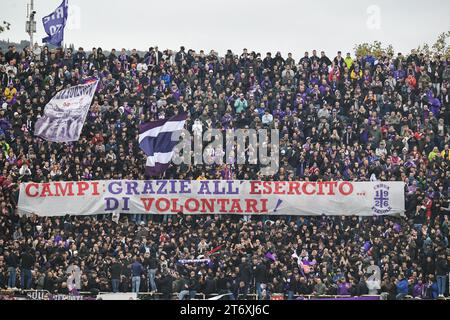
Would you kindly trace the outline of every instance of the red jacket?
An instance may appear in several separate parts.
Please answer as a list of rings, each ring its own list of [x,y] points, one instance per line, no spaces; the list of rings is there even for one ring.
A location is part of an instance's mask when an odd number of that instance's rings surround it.
[[[431,217],[432,212],[431,211],[432,206],[433,202],[430,198],[428,198],[425,200],[426,214],[428,219],[432,218]]]

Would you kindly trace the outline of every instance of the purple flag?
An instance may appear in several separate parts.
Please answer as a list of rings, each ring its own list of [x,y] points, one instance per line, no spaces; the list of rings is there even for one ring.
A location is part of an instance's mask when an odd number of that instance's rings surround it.
[[[265,256],[266,258],[273,261],[274,263],[276,260],[276,255],[270,252],[267,252]]]
[[[184,127],[187,118],[187,114],[180,114],[168,119],[159,120],[141,124],[139,130],[139,142],[140,148],[147,154],[146,171],[147,175],[152,176],[157,176],[164,172],[168,168],[173,155],[173,149],[178,143],[178,141],[173,141],[172,136],[173,133],[181,131]]]
[[[50,14],[42,19],[44,27],[44,29],[48,36],[42,40],[45,43],[49,43],[57,46],[61,46],[64,38],[64,30],[68,17],[68,0],[63,0],[60,6],[57,7],[55,11]]]
[[[371,245],[370,241],[367,241],[365,242],[363,247],[365,252],[369,251],[370,247],[371,249]]]

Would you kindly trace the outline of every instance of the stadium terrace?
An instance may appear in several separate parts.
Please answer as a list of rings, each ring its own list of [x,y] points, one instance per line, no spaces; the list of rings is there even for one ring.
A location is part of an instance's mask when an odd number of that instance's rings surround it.
[[[154,46],[145,52],[119,50],[52,48],[37,45],[19,50],[12,45],[0,51],[0,291],[38,290],[37,298],[47,294],[73,296],[81,292],[96,296],[100,291],[179,300],[221,296],[225,299],[292,299],[330,295],[364,297],[368,294],[389,299],[437,299],[449,295],[450,227],[449,211],[450,169],[450,56],[413,51],[406,53],[345,53],[307,52],[300,57],[250,51],[216,53],[184,49],[162,51]],[[140,125],[164,121],[182,115],[184,129],[193,134],[210,130],[279,130],[279,145],[269,153],[278,155],[276,174],[261,175],[261,165],[248,162],[201,163],[197,165],[164,163],[164,172],[152,177],[146,172],[148,156],[139,144]],[[70,109],[79,110],[75,96],[81,94],[88,114],[67,119],[64,111],[55,115],[76,124],[74,132],[53,130],[54,121],[42,122],[58,142],[37,136],[35,128],[52,98],[64,89],[71,101]],[[256,154],[263,139],[236,148],[235,158]],[[96,89],[89,92],[69,89],[95,80]],[[397,202],[401,205],[403,216],[383,215]],[[24,192],[32,201],[28,211],[19,211]],[[150,152],[171,155],[165,143]],[[368,216],[361,216],[361,207],[367,208]],[[340,216],[326,215],[335,210]]]

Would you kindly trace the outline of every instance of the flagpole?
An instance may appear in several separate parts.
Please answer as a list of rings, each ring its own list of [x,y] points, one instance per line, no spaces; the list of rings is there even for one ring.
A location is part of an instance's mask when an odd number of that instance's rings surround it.
[[[34,0],[30,0],[30,2],[27,6],[27,13],[26,30],[30,37],[30,49],[32,50],[34,42],[34,33],[36,33],[36,23],[34,18],[35,18],[36,11],[34,11]]]
[[[34,44],[34,29],[33,31],[34,17],[35,13],[34,8],[34,0],[30,0],[30,7],[31,13],[30,20],[32,27],[31,25],[30,40],[30,47],[32,48]]]
[[[63,55],[64,55],[66,51],[65,52],[64,44],[65,46],[64,38],[64,36],[60,45],[62,52],[63,50]],[[67,6],[67,11],[68,9],[68,0],[65,0],[64,2],[64,6]],[[64,29],[65,29],[66,25],[66,21],[64,24],[64,25],[63,29]],[[65,31],[65,30],[62,30],[64,31]],[[67,16],[66,17],[67,19]]]

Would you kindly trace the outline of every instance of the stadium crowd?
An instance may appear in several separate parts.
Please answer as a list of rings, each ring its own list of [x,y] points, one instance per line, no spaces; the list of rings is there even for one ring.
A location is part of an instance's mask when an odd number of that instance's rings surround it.
[[[389,299],[402,299],[408,296],[431,299],[448,294],[449,252],[449,109],[450,58],[415,53],[394,55],[384,52],[379,57],[342,55],[330,58],[323,52],[306,53],[301,59],[268,53],[264,56],[244,49],[238,56],[229,50],[225,56],[180,48],[178,52],[151,47],[144,55],[123,49],[106,53],[99,47],[89,51],[35,46],[19,52],[12,46],[0,52],[0,288],[40,289],[61,293],[84,291],[157,292],[166,300],[176,293],[179,299],[195,298],[195,294],[230,294],[230,298],[244,299],[255,291],[262,300],[278,292],[291,299],[298,295],[356,295],[386,293]],[[35,181],[117,179],[145,179],[145,156],[138,146],[138,123],[169,117],[180,112],[189,113],[187,128],[278,128],[280,132],[280,170],[271,177],[260,177],[258,165],[171,166],[162,177],[180,179],[239,179],[306,180],[405,181],[406,217],[385,217],[220,216],[177,215],[173,216],[121,216],[119,221],[109,215],[52,217],[22,216],[17,212],[18,190],[20,182]],[[50,143],[33,135],[34,125],[50,98],[60,89],[81,83],[92,77],[100,78],[100,83],[80,138],[76,143]]]

